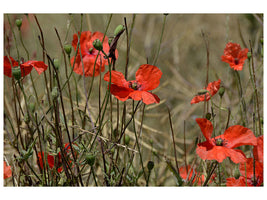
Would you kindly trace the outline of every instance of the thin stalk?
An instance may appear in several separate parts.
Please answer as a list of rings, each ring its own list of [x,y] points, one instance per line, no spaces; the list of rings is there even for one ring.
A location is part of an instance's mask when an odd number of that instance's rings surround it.
[[[251,68],[252,68],[252,72],[253,74],[251,76],[251,73],[250,74],[251,78],[252,76],[253,75],[253,84],[254,82],[253,86],[256,99],[257,109],[258,118],[259,128],[259,135],[262,135],[261,125],[260,114],[260,110],[258,96],[257,88],[256,84],[256,80],[254,66],[253,53],[252,44],[251,46],[251,41],[249,41],[250,45],[251,57],[251,63],[252,65],[249,64],[249,69],[250,69],[249,71],[251,72]]]
[[[143,163],[142,155],[139,144],[137,135],[135,127],[135,122],[134,115],[132,116],[133,122],[133,128],[135,136],[137,146],[140,157],[141,164],[145,179],[147,182],[147,177],[145,171]],[[133,102],[132,105],[132,111],[134,114],[134,100],[131,102]]]
[[[172,123],[170,111],[168,107],[167,108],[169,116],[169,120],[172,136],[172,138],[174,150],[175,160],[177,171],[177,172],[180,176],[179,170],[178,161],[177,162],[176,147],[175,140],[173,128]]]
[[[156,64],[159,54],[162,41],[164,31],[165,27],[167,14],[164,14],[163,24],[161,32],[160,39],[158,47],[155,58],[153,64],[154,66]]]
[[[67,65],[65,52],[61,41],[60,37],[56,28],[55,29],[56,33],[60,44],[64,59],[65,67],[65,71],[66,79],[68,78],[68,74]],[[70,103],[71,107],[72,119],[72,126],[74,126],[74,120],[75,122],[74,116],[73,103],[72,98],[70,85],[69,80],[67,83],[69,95]],[[72,128],[72,138],[75,138],[74,132],[74,128]]]

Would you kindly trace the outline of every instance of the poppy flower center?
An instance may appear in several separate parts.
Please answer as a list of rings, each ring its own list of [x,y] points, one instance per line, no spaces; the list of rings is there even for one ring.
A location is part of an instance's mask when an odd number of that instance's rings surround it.
[[[236,58],[234,60],[235,65],[238,65],[239,64],[239,60],[240,59]]]
[[[130,81],[129,84],[129,88],[131,88],[135,90],[138,90],[140,88],[140,84],[139,84],[135,81]]]
[[[221,138],[217,138],[219,139],[215,139],[215,142],[216,146],[223,146],[224,140]]]

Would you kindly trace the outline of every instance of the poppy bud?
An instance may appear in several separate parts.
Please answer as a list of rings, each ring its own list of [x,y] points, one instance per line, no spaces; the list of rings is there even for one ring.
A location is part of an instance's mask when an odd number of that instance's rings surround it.
[[[22,24],[22,19],[16,19],[16,24],[19,29],[20,29],[20,28]]]
[[[206,119],[210,120],[211,118],[211,113],[206,113]]]
[[[52,98],[53,100],[57,100],[56,99],[59,95],[58,87],[54,87],[52,90],[52,94],[51,92]]]
[[[203,95],[207,93],[209,91],[205,89],[200,89],[202,90],[198,91],[198,95]]]
[[[150,172],[154,167],[154,162],[153,161],[149,161],[147,164],[147,167]]]
[[[94,164],[95,160],[95,155],[91,154],[87,154],[89,155],[86,155],[85,159],[87,164],[91,166],[91,168]]]
[[[53,62],[56,69],[57,71],[59,68],[60,64],[58,59],[54,59]]]
[[[94,48],[100,51],[104,48],[103,47],[102,42],[98,39],[97,39],[93,41],[93,44]]]
[[[263,125],[264,122],[262,116],[260,119],[261,124]]]
[[[70,55],[72,50],[72,46],[68,44],[66,45],[64,45],[64,49],[67,54]]]
[[[29,110],[33,113],[35,110],[35,103],[29,103],[28,108],[29,106]]]
[[[24,121],[25,123],[29,123],[30,121],[30,119],[28,113],[25,113],[24,117]]]
[[[247,54],[247,58],[250,59],[252,55],[251,52],[248,52]]]
[[[222,98],[224,94],[225,90],[226,89],[222,86],[221,86],[218,93],[219,93],[220,97]]]
[[[113,38],[109,38],[108,42],[109,46],[110,46],[113,40]]]
[[[115,30],[114,32],[114,36],[117,36],[120,32],[124,30],[126,28],[122,25],[118,25]]]
[[[20,80],[21,76],[21,68],[19,67],[13,67],[12,70],[12,74],[13,76],[16,80]]]
[[[125,145],[129,145],[130,139],[129,135],[125,135],[125,141],[124,139]]]

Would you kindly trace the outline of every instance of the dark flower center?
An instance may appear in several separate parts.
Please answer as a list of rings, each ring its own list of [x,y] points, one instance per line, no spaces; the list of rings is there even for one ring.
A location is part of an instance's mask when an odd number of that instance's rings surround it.
[[[239,60],[240,59],[236,58],[235,57],[234,62],[237,66],[239,64]]]
[[[129,87],[135,90],[137,90],[141,87],[140,86],[136,81],[130,81],[129,83]]]
[[[221,138],[219,138],[215,140],[216,147],[217,146],[223,146],[223,144],[224,140]]]

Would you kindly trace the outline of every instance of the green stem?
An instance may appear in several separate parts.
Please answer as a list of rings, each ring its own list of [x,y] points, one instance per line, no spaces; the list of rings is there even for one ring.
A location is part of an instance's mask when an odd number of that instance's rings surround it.
[[[164,19],[162,28],[161,33],[160,40],[157,51],[156,56],[154,60],[153,65],[155,65],[157,61],[159,54],[162,40],[165,27],[166,21],[166,17],[168,16],[164,14]]]

